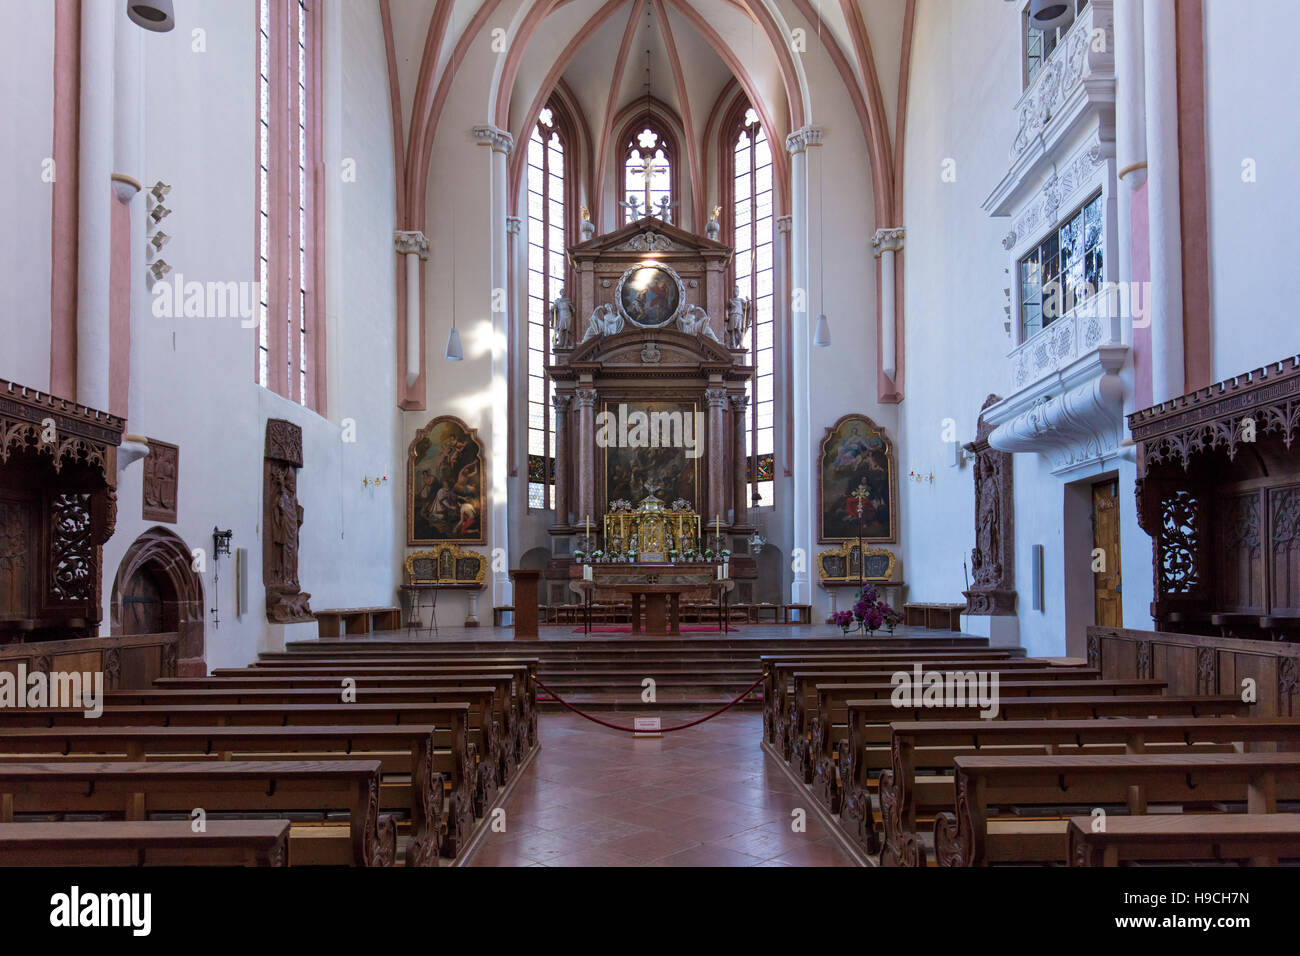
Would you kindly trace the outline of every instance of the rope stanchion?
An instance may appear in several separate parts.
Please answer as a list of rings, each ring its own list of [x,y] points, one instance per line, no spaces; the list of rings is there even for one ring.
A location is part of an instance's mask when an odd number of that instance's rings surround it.
[[[613,724],[581,710],[563,699],[538,678],[534,675],[530,675],[531,679],[554,700],[581,717],[612,730],[630,733],[646,733],[632,728]],[[768,676],[763,674],[737,696],[717,710],[695,720],[679,725],[660,729],[658,733],[667,733],[687,729],[717,717],[741,701]]]

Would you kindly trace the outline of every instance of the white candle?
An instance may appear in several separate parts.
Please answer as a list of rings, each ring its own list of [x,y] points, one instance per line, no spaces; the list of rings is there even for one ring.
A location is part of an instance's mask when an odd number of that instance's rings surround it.
[[[589,565],[583,565],[583,578],[588,581],[592,580],[592,567]]]

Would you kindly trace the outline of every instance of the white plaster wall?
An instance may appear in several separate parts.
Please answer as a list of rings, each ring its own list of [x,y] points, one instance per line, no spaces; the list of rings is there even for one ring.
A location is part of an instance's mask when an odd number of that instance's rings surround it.
[[[1300,220],[1300,195],[1295,182],[1296,155],[1300,155],[1300,129],[1293,119],[1300,98],[1300,77],[1295,68],[1295,36],[1300,27],[1300,7],[1288,0],[1255,0],[1244,17],[1242,5],[1228,0],[1205,0],[1206,109],[1213,357],[1213,379],[1218,381],[1300,353],[1300,323],[1284,297],[1278,298],[1279,277],[1294,274],[1297,248],[1294,224]],[[1254,162],[1256,182],[1243,182],[1243,163]]]
[[[974,542],[974,494],[971,467],[951,467],[952,448],[942,441],[944,419],[952,419],[961,442],[973,441],[979,410],[990,393],[1007,396],[1011,382],[1006,355],[1012,344],[1003,330],[1007,258],[1000,242],[1007,225],[986,215],[980,205],[1006,171],[1008,147],[1014,135],[1012,105],[1019,94],[1017,12],[1012,4],[964,4],[924,0],[917,5],[906,127],[904,218],[906,233],[904,259],[906,398],[900,409],[902,444],[900,466],[904,569],[910,601],[961,602],[965,581],[962,564]],[[1035,501],[1037,463],[1026,462],[1015,471],[1017,502]],[[1037,530],[1017,510],[1017,542],[1028,542]],[[936,477],[933,484],[907,481],[913,470]],[[951,161],[956,181],[944,182],[945,163]]]
[[[398,457],[394,395],[393,179],[386,68],[377,6],[327,3],[324,54],[328,82],[322,118],[327,132],[327,224],[327,261],[341,267],[326,280],[330,379],[328,420],[255,384],[254,333],[234,319],[133,317],[129,430],[181,445],[178,533],[190,547],[210,550],[213,525],[234,530],[233,546],[247,548],[249,609],[236,619],[233,561],[208,562],[204,580],[206,608],[219,607],[220,629],[208,617],[206,654],[209,667],[241,665],[287,638],[315,636],[314,623],[281,627],[266,622],[261,555],[262,462],[266,419],[287,418],[303,427],[304,462],[297,494],[305,512],[300,551],[300,579],[315,608],[393,603],[396,596],[395,504],[403,486],[392,471]],[[255,277],[255,6],[206,0],[191,3],[174,33],[150,36],[146,47],[148,114],[144,179],[172,184],[165,230],[174,236],[163,255],[187,280],[250,281]],[[141,519],[142,464],[134,464],[121,476],[117,532],[104,550],[105,577],[110,584],[125,550],[150,523]],[[358,181],[344,184],[338,174],[340,154],[357,160]],[[206,30],[207,52],[192,53],[190,30],[196,24]],[[356,443],[344,443],[339,423],[346,417],[356,421]],[[389,485],[363,491],[361,477],[387,473]]]
[[[44,165],[53,155],[53,99],[54,4],[29,5],[15,0],[0,0],[0,20],[21,27],[0,31],[0,85],[5,91],[0,107],[0,182],[5,183],[0,215],[7,225],[0,235],[0,260],[5,263],[5,308],[0,311],[0,377],[45,392],[50,384],[50,328],[51,234],[53,182],[46,182]]]

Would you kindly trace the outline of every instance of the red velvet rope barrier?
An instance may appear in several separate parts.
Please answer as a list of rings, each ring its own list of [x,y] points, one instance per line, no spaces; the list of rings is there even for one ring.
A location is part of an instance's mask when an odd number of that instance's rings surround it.
[[[642,731],[632,728],[616,725],[584,712],[563,699],[540,680],[534,674],[531,679],[554,700],[569,710],[588,720],[610,729],[631,733],[653,733],[653,731]],[[684,724],[660,729],[659,733],[667,733],[687,729],[717,717],[738,703],[765,679],[764,675],[758,678],[739,695],[714,712]]]

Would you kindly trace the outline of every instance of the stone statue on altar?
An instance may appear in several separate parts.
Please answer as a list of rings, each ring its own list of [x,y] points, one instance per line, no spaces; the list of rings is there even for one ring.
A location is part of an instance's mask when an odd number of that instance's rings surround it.
[[[679,330],[688,335],[702,336],[722,344],[710,326],[710,320],[705,310],[697,306],[692,305],[687,307],[678,318],[677,323]]]
[[[553,348],[558,349],[568,349],[573,347],[573,329],[574,309],[571,301],[566,295],[562,286],[558,295],[551,305],[550,311],[551,325],[553,337]]]
[[[752,324],[752,303],[748,297],[741,296],[739,285],[735,285],[733,297],[728,300],[725,328],[726,343],[729,348],[735,350],[744,348],[744,341]]]
[[[623,331],[625,323],[623,317],[615,311],[613,305],[607,303],[596,308],[589,318],[587,327],[583,338],[580,344],[584,344],[594,338],[604,335],[614,335]]]

